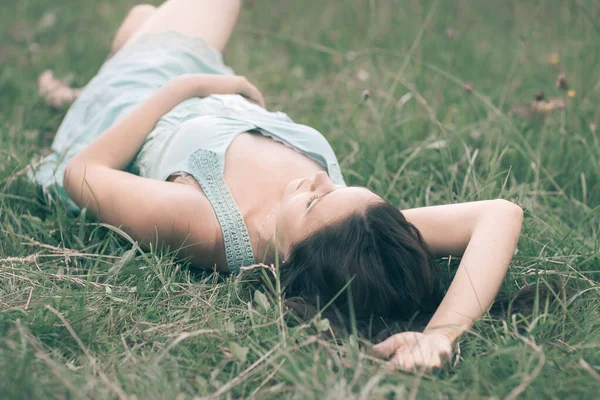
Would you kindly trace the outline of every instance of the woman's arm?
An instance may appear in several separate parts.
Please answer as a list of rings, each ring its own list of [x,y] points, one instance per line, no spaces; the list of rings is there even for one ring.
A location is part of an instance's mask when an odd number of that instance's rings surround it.
[[[474,320],[480,318],[490,307],[499,289],[515,250],[521,230],[523,215],[521,207],[502,199],[451,205],[419,208],[403,211],[406,218],[418,228],[435,256],[450,255],[463,256],[459,267],[446,295],[424,331],[422,339],[425,343],[425,347],[415,344],[418,340],[409,339],[406,334],[394,335],[373,349],[386,357],[395,353],[395,360],[409,369],[419,365],[434,367],[440,364],[440,353],[447,352],[451,343],[473,324]],[[415,346],[419,348],[420,356],[414,356]]]
[[[77,165],[81,166],[93,164],[102,165],[112,169],[123,170],[133,159],[141,147],[147,136],[162,116],[184,100],[195,97],[204,97],[214,94],[240,94],[263,106],[263,102],[261,93],[242,76],[215,75],[209,74],[191,74],[177,77],[167,83],[142,104],[103,133],[75,157],[70,163],[71,171]]]
[[[62,183],[70,197],[82,208],[88,208],[100,221],[120,227],[143,245],[147,246],[151,243],[169,245],[173,249],[185,246],[183,256],[192,256],[192,263],[198,266],[212,268],[213,264],[203,265],[200,260],[212,260],[222,250],[216,248],[218,230],[218,223],[208,200],[197,191],[188,186],[144,178],[122,171],[129,164],[160,117],[180,102],[189,98],[205,96],[212,94],[230,94],[237,93],[262,101],[260,94],[244,77],[209,75],[184,75],[170,81],[139,106],[102,134],[71,160],[67,166]],[[220,269],[228,270],[223,264]]]
[[[262,94],[242,76],[236,76],[197,74],[180,76],[170,81],[154,93],[143,103],[104,132],[72,159],[67,166],[63,179],[63,185],[72,199],[82,208],[87,207],[97,216],[99,212],[98,196],[102,193],[92,191],[90,185],[90,178],[93,168],[102,167],[106,170],[122,170],[126,168],[135,156],[151,131],[161,117],[178,104],[187,99],[194,97],[203,97],[213,94],[239,94],[262,103]],[[105,213],[114,211],[103,207]],[[96,174],[100,180],[102,175]]]

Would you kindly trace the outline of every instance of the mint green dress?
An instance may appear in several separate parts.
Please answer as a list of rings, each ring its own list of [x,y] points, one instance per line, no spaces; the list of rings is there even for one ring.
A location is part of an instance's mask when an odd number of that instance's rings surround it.
[[[229,271],[236,273],[243,266],[256,264],[246,226],[239,210],[223,178],[225,153],[229,145],[238,134],[250,131],[270,137],[306,155],[323,166],[335,184],[345,185],[335,154],[324,136],[313,128],[293,122],[285,113],[268,111],[247,101],[241,95],[212,95],[205,98],[194,98],[182,102],[161,118],[147,138],[128,170],[142,177],[164,180],[174,173],[183,172],[191,175],[197,180],[213,207],[223,234]],[[190,37],[174,31],[145,35],[121,50],[111,59],[104,64],[98,73],[89,83],[67,113],[52,144],[53,153],[43,159],[41,164],[31,170],[30,178],[41,185],[51,201],[57,199],[65,205],[70,212],[79,213],[79,208],[68,196],[62,185],[62,179],[69,160],[104,131],[142,102],[169,80],[187,73],[233,74],[232,70],[224,64],[220,53],[209,47],[202,37]]]

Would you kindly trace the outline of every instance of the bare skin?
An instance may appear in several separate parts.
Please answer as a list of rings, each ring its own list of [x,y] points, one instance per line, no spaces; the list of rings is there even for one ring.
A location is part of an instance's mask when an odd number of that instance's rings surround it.
[[[169,82],[133,111],[103,133],[69,163],[63,183],[68,193],[79,206],[88,208],[102,221],[121,227],[142,244],[161,242],[176,247],[187,246],[181,256],[190,256],[195,266],[227,271],[222,234],[211,205],[194,178],[171,177],[165,182],[140,177],[122,171],[131,161],[158,120],[173,107],[185,99],[220,93],[240,94],[262,105],[261,93],[243,77],[200,75],[179,76]],[[392,336],[372,349],[375,354],[392,360],[398,367],[407,370],[439,367],[450,355],[453,342],[487,311],[496,295],[518,242],[523,216],[520,207],[503,200],[486,201],[403,210],[405,217],[418,228],[436,256],[454,255],[462,257],[458,271],[445,297],[424,332],[408,332]],[[274,251],[265,251],[266,243],[272,241],[281,255],[286,256],[293,244],[330,221],[343,217],[381,198],[365,188],[335,186],[319,164],[304,155],[260,135],[245,133],[235,139],[226,153],[225,179],[246,222],[257,258],[267,263],[274,263]],[[127,44],[143,33],[175,29],[190,35],[202,35],[212,47],[223,51],[234,27],[240,6],[239,0],[168,0],[135,29],[120,31],[119,43]]]
[[[81,92],[83,88],[74,88],[55,76],[53,70],[45,70],[39,75],[38,82],[38,92],[49,106],[60,109],[74,102]],[[147,4],[141,4],[132,8],[118,29],[113,40],[110,53],[108,57],[109,59],[129,41],[132,36],[157,10],[155,6]]]

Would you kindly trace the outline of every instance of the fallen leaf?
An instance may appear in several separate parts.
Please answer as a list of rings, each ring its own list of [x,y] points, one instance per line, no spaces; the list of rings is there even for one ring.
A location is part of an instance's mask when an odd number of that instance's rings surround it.
[[[431,149],[435,149],[439,150],[440,149],[446,148],[448,144],[447,140],[442,139],[433,142],[427,145],[426,148]]]
[[[241,346],[238,344],[234,342],[230,342],[229,345],[229,350],[234,357],[238,359],[243,364],[246,360],[249,349],[249,348]]]
[[[528,119],[536,115],[544,115],[550,112],[557,110],[561,110],[565,108],[565,103],[564,99],[560,98],[552,98],[546,101],[544,100],[535,100],[529,104],[522,104],[514,106],[510,109],[510,114],[519,116],[520,117]]]
[[[561,98],[552,98],[547,101],[537,101],[532,103],[532,108],[536,111],[542,113],[546,113],[555,110],[561,110],[565,108],[565,101]]]
[[[254,300],[265,312],[269,310],[270,309],[270,305],[268,300],[265,294],[258,290],[256,290],[254,294]]]
[[[330,324],[329,319],[325,318],[321,319],[318,319],[314,321],[315,328],[320,332],[328,331],[330,328]]]

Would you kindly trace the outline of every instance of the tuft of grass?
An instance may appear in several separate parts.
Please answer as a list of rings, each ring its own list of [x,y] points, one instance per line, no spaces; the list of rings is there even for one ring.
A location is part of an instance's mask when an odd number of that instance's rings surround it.
[[[496,198],[515,200],[525,208],[525,223],[518,250],[502,290],[508,294],[527,283],[544,284],[559,277],[572,292],[554,294],[559,307],[551,308],[540,298],[530,319],[515,314],[503,320],[482,319],[462,339],[459,365],[425,375],[400,373],[371,358],[355,336],[333,341],[318,334],[328,326],[320,319],[308,324],[287,325],[280,297],[254,291],[247,283],[252,274],[226,278],[197,274],[166,251],[142,252],[120,232],[86,218],[70,218],[58,205],[46,202],[24,174],[23,169],[46,152],[65,112],[49,109],[36,94],[36,77],[47,67],[83,86],[95,73],[109,50],[111,35],[133,2],[89,0],[83,4],[64,1],[25,0],[3,5],[0,26],[0,398],[278,398],[376,399],[381,398],[595,398],[600,391],[599,241],[600,165],[599,113],[600,91],[598,3],[591,0],[482,2],[474,0],[438,1],[247,1],[225,58],[231,66],[260,86],[271,109],[283,109],[297,121],[319,128],[333,144],[349,184],[367,186],[403,208]],[[510,114],[512,106],[529,102],[538,90],[550,97],[565,96],[566,108],[525,120]],[[554,85],[555,76],[564,71],[575,97],[569,97]]]

